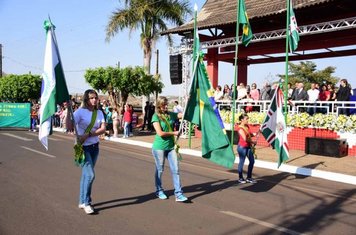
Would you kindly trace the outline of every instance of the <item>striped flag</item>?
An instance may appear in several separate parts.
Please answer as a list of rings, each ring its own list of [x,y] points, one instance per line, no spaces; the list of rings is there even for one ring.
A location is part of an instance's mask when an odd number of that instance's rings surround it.
[[[277,152],[279,157],[278,162],[278,167],[284,162],[289,159],[289,150],[287,138],[285,118],[283,112],[283,102],[284,100],[283,93],[279,86],[278,86],[272,99],[271,104],[266,117],[261,127],[261,131],[266,140]]]
[[[56,39],[54,31],[55,27],[50,20],[45,20],[44,25],[46,32],[46,43],[44,65],[44,71],[42,77],[41,105],[39,113],[40,117],[39,140],[48,151],[48,137],[51,133],[52,128],[52,117],[56,111],[56,105],[68,101],[70,99],[63,71],[59,53]]]
[[[289,9],[288,8],[290,18],[289,21],[289,26],[290,30],[289,37],[289,41],[290,51],[293,52],[297,49],[299,41],[298,25],[297,24],[296,18],[294,13],[292,4],[292,0],[290,0]]]

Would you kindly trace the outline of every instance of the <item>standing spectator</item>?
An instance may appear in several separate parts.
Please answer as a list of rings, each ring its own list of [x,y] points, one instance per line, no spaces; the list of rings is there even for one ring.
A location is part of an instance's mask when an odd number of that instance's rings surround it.
[[[291,85],[292,87],[291,83],[288,83],[288,99],[291,99],[292,97],[292,96],[294,89],[292,89]]]
[[[179,132],[177,131],[173,131],[173,124],[176,119],[182,117],[182,114],[173,113],[168,111],[168,101],[166,97],[159,97],[157,101],[157,105],[156,112],[152,118],[152,123],[154,128],[156,132],[155,138],[152,147],[152,152],[155,162],[155,178],[156,196],[160,199],[164,200],[168,198],[167,197],[162,186],[162,176],[164,169],[165,160],[168,159],[174,187],[174,191],[175,197],[177,202],[183,202],[188,200],[188,198],[184,196],[183,191],[181,187],[179,167],[178,157],[176,152],[174,148],[175,146],[175,136],[178,136]]]
[[[224,86],[223,94],[223,98],[221,99],[226,100],[231,100],[231,95],[230,97],[231,92],[229,87],[226,83]]]
[[[135,120],[134,119],[134,110],[132,105],[130,103],[129,107],[129,111],[131,115],[131,123],[129,125],[129,136],[133,136],[133,124],[134,124],[133,122],[135,121],[135,124],[137,124],[137,120]]]
[[[148,130],[151,131],[152,131],[152,124],[151,122],[153,114],[154,116],[155,111],[155,107],[153,103],[154,102],[150,102],[148,116]]]
[[[317,102],[319,98],[319,93],[321,92],[317,88],[315,83],[311,83],[311,87],[307,92],[308,96],[308,100],[312,102],[314,102],[314,104],[308,104],[314,106],[312,107],[308,107],[307,111],[311,116],[315,114],[316,112],[316,102]]]
[[[321,92],[319,94],[319,100],[323,102],[329,102],[331,97],[330,96],[330,92],[331,91],[327,90],[327,86],[326,84],[322,84],[321,88]],[[326,113],[328,108],[324,108],[330,106],[327,104],[323,104],[324,109],[323,107],[321,110],[321,112],[325,114]]]
[[[107,135],[110,137],[113,133],[113,120],[112,115],[113,109],[112,107],[108,107],[108,109],[106,117],[106,121],[107,125],[106,129],[107,131]]]
[[[234,84],[231,84],[230,89],[230,95],[231,99],[235,99],[233,98],[237,99],[238,96],[236,84],[234,87]]]
[[[335,101],[336,96],[335,98],[334,93],[334,85],[329,83],[328,85],[327,83],[327,89],[330,93],[330,101]]]
[[[96,163],[99,153],[99,140],[98,136],[105,133],[106,129],[105,121],[103,113],[97,110],[98,106],[98,95],[95,91],[90,89],[85,91],[81,107],[74,113],[74,118],[76,126],[77,133],[79,140],[83,145],[85,157],[84,163],[81,165],[82,171],[80,183],[79,204],[78,208],[84,209],[86,214],[91,214],[95,212],[91,204],[92,201],[91,196],[92,185],[94,181],[95,175],[94,167]],[[96,115],[96,119],[92,120],[93,115]],[[85,130],[92,126],[91,130]]]
[[[243,99],[247,97],[247,89],[244,84],[245,83],[240,83],[238,90],[238,98],[236,99],[240,100]]]
[[[336,93],[336,97],[335,101],[349,101],[350,99],[351,93],[351,89],[349,85],[347,80],[345,79],[341,79],[340,81],[340,85],[339,89]],[[339,113],[338,111],[339,116],[341,114],[347,115],[349,114],[349,110],[346,108],[339,108]],[[348,106],[347,104],[342,107],[346,107]]]
[[[38,117],[38,108],[37,104],[33,103],[31,109],[31,114],[30,112],[31,119],[30,128],[29,132],[30,131],[36,132],[37,131],[36,129]]]
[[[124,118],[124,133],[123,138],[128,138],[130,133],[130,125],[132,121],[132,116],[129,105],[127,103],[124,107],[125,111],[124,110],[124,115],[123,120]]]
[[[251,86],[250,94],[252,99],[256,101],[258,101],[260,98],[260,93],[258,89],[257,88],[256,82],[255,84],[254,82]]]
[[[258,101],[260,98],[260,92],[257,88],[257,87],[256,83],[252,83],[250,92],[250,96],[254,101]],[[254,108],[253,106],[251,111],[255,111],[260,112],[260,106],[256,105]],[[258,104],[258,102],[255,102],[255,104]]]
[[[271,85],[267,83],[266,83],[262,89],[261,92],[261,100],[267,101],[272,99],[271,94]]]
[[[302,83],[298,83],[296,89],[294,93],[293,92],[292,100],[297,101],[303,101],[308,100],[308,95],[306,91],[304,89],[304,84]]]
[[[175,103],[174,107],[173,108],[173,112],[179,114],[177,113],[183,114],[183,107],[180,105],[179,105],[178,101],[173,102]],[[174,124],[174,129],[178,131],[179,129],[180,123],[179,119],[176,119],[175,123]]]
[[[303,101],[308,100],[308,95],[306,91],[304,89],[304,84],[302,83],[297,83],[297,85],[294,92],[293,91],[292,100],[295,101]],[[305,109],[303,108],[300,109],[301,112],[305,112]],[[295,106],[297,109],[298,104],[296,104]]]
[[[173,112],[176,113],[183,113],[183,108],[180,104],[179,106],[179,102],[177,101],[174,102]]]
[[[58,104],[57,103],[56,110],[57,110],[54,116],[54,126],[56,127],[60,127],[60,117],[62,110],[60,105]]]
[[[63,116],[61,116],[62,124],[62,128],[66,134],[67,133],[69,132],[69,131],[67,127],[68,113],[68,106],[67,102],[64,102],[63,105],[63,111],[61,115]]]
[[[149,113],[149,101],[146,101],[146,104],[144,108],[144,115],[143,113],[144,118],[141,130],[143,131],[145,129],[146,123],[147,125],[147,129],[148,127],[148,122],[147,124]]]
[[[214,100],[217,101],[221,100],[223,98],[223,94],[224,96],[222,89],[221,91],[221,87],[222,86],[218,85],[215,90],[214,95]]]
[[[113,125],[113,138],[117,138],[118,136],[118,129],[120,122],[119,112],[117,107],[114,107],[112,115]]]

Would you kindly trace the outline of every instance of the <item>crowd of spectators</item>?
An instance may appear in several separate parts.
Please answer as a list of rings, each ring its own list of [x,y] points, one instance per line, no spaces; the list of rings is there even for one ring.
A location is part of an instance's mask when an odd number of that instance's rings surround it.
[[[303,82],[297,82],[293,85],[289,83],[288,86],[288,99],[293,106],[293,101],[309,101],[310,107],[300,110],[305,111],[312,115],[318,112],[326,113],[327,109],[331,109],[330,104],[324,104],[330,108],[317,108],[317,105],[312,106],[320,101],[325,101],[329,102],[334,101],[349,101],[353,93],[351,86],[346,79],[341,79],[339,88],[332,84],[328,84],[324,83],[320,84],[314,83],[310,83],[310,90],[305,90]],[[275,88],[280,84],[276,83],[273,84],[265,83],[261,89],[257,88],[256,82],[246,86],[243,82],[234,88],[233,84],[230,86],[226,84],[223,89],[220,85],[217,86],[214,93],[214,97],[215,101],[220,102],[233,100],[235,98],[237,101],[246,102],[245,110],[246,112],[255,111],[259,111],[257,107],[253,107],[252,102],[261,101],[259,100],[266,101],[271,100],[274,94]],[[339,114],[349,115],[349,110],[345,104],[344,108],[339,108]]]

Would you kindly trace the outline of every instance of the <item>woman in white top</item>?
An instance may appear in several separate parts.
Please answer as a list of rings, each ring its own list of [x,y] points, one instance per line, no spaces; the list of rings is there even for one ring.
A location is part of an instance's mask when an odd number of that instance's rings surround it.
[[[120,120],[118,108],[116,106],[113,110],[112,118],[113,120],[113,130],[114,132],[113,137],[116,138],[118,137],[118,129],[120,124]]]
[[[217,101],[222,99],[224,94],[220,85],[219,84],[216,88],[216,89],[214,93],[214,97],[215,101]]]
[[[74,117],[76,128],[77,133],[79,140],[83,145],[85,157],[84,163],[81,166],[82,170],[82,174],[80,184],[79,207],[83,209],[88,214],[94,213],[94,210],[91,205],[91,192],[92,184],[94,180],[95,176],[94,167],[98,157],[99,153],[99,135],[104,134],[106,130],[106,125],[104,116],[102,111],[98,110],[98,95],[96,91],[89,89],[91,90],[86,90],[83,96],[82,103],[80,108],[74,112]],[[93,126],[89,132],[85,133],[92,120],[92,115],[96,112],[96,118]]]

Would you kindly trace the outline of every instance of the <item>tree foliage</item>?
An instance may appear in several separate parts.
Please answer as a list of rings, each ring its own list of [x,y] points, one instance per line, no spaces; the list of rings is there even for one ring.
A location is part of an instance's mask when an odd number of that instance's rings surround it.
[[[322,70],[317,70],[317,67],[315,63],[311,61],[303,61],[298,64],[289,63],[289,73],[288,80],[293,86],[296,82],[300,82],[304,83],[306,89],[310,89],[310,83],[315,83],[320,84],[327,83],[336,84],[339,79],[339,78],[332,75],[335,71],[337,67],[329,66]],[[286,75],[278,75],[279,77],[284,79]]]
[[[138,67],[128,67],[120,69],[121,68],[107,67],[105,68],[101,67],[93,69],[88,69],[84,75],[87,82],[95,89],[104,92],[108,92],[110,101],[115,107],[117,104],[117,97],[120,92],[121,98],[122,103],[126,103],[127,99],[130,94],[139,96],[142,95],[146,95],[147,96],[155,92],[162,92],[163,87],[163,83],[158,79],[153,76],[146,73],[143,67],[136,66]]]
[[[4,101],[15,102],[27,102],[34,99],[36,100],[40,98],[41,88],[41,76],[29,74],[19,75],[10,74],[0,78],[0,100]]]
[[[188,0],[159,0],[161,1],[153,0],[125,0],[125,8],[116,10],[112,14],[106,27],[106,40],[108,41],[118,33],[126,29],[130,29],[130,32],[138,30],[140,31],[140,44],[143,50],[144,58],[144,67],[147,73],[150,74],[151,59],[153,46],[159,37],[161,32],[167,30],[168,26],[178,26],[184,23],[184,20],[187,15],[191,13],[189,2]],[[170,35],[165,35],[171,45],[172,40]]]

